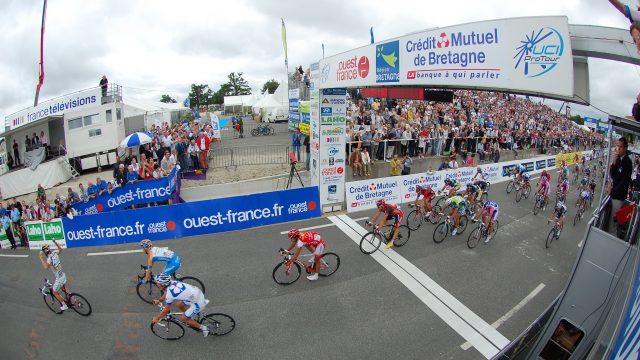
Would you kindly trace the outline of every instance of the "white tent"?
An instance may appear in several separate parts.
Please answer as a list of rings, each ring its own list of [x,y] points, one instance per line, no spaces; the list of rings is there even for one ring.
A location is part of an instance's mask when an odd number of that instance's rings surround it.
[[[258,101],[253,106],[254,113],[258,112],[262,109],[275,108],[279,107],[283,107],[282,104],[277,101],[276,100],[273,96],[273,94],[268,94]]]
[[[289,104],[288,93],[287,83],[282,81],[281,80],[280,84],[274,93],[272,97],[277,102],[282,106],[288,108]]]

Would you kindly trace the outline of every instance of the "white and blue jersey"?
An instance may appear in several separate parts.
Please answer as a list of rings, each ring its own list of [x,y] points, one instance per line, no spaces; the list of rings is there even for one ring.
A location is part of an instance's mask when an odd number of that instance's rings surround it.
[[[521,174],[525,173],[527,170],[523,165],[519,165],[516,167],[516,171],[520,173]]]
[[[184,315],[189,318],[201,312],[208,302],[205,298],[204,295],[200,289],[192,285],[177,281],[174,281],[167,287],[165,301],[167,305],[171,305],[175,301],[181,301],[185,306],[189,307]]]
[[[176,272],[181,265],[181,259],[172,251],[167,248],[157,247],[153,247],[150,249],[151,259],[151,265],[155,262],[165,262],[166,265],[162,273],[171,276]]]

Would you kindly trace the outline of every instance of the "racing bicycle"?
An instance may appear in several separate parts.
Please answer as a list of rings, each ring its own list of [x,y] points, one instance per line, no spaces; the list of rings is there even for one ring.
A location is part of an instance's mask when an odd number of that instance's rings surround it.
[[[146,270],[149,266],[141,265],[141,269],[143,270],[142,274],[137,276],[138,280],[136,291],[139,297],[146,303],[152,304],[154,299],[158,299],[162,296],[162,292],[155,282],[155,278],[153,272],[151,274],[150,281],[146,282],[144,280]],[[197,287],[205,294],[205,287],[202,281],[192,276],[185,276],[183,277],[178,274],[174,274],[175,280]]]
[[[537,193],[536,192],[535,199],[534,207],[533,212],[536,216],[539,212],[543,211],[546,207],[544,196],[543,194]]]
[[[518,190],[520,187],[520,182],[517,178],[517,174],[513,174],[513,178],[509,180],[509,181],[506,188],[506,193],[509,194],[515,189]]]
[[[487,237],[488,233],[488,227],[481,220],[480,223],[470,234],[468,238],[467,243],[468,248],[473,249],[478,244],[480,239]],[[494,239],[499,227],[499,220],[493,221],[494,226],[493,233],[488,241],[490,241]]]
[[[259,124],[258,126],[251,130],[251,136],[268,135],[272,135],[276,132],[275,131],[270,125],[266,124]]]
[[[556,219],[554,222],[554,226],[549,232],[545,245],[546,248],[549,248],[551,244],[554,240],[558,240],[562,231],[562,227]]]
[[[531,186],[529,182],[525,181],[524,181],[519,185],[521,186],[516,186],[516,191],[515,198],[516,202],[519,202],[523,197],[528,199],[530,195],[531,191]]]
[[[165,340],[177,340],[183,337],[185,333],[185,326],[190,328],[197,332],[202,332],[201,330],[192,328],[180,320],[180,316],[184,314],[183,312],[171,312],[155,324],[152,323],[150,327],[153,334]],[[195,321],[208,327],[209,335],[220,336],[230,333],[234,329],[236,324],[234,319],[230,316],[222,313],[213,313],[211,314],[201,313]],[[157,306],[162,310],[164,306],[160,304]]]
[[[273,279],[277,284],[284,285],[288,285],[293,283],[299,279],[303,267],[308,274],[314,271],[315,259],[313,254],[301,254],[294,263],[291,260],[293,254],[285,249],[280,249],[279,252],[284,258],[282,262],[278,263],[274,268],[272,274]],[[340,259],[338,255],[332,252],[327,252],[322,255],[320,262],[320,271],[318,272],[319,276],[328,277],[337,271],[340,265]]]
[[[442,214],[440,213],[441,209],[439,205],[434,205],[431,210],[432,211],[427,212],[422,204],[418,204],[416,208],[409,213],[406,219],[406,225],[411,231],[415,231],[419,229],[423,222],[428,222],[435,225],[441,221]],[[409,204],[409,207],[414,207],[414,204]]]
[[[66,285],[63,285],[61,289],[60,295],[62,295],[68,307],[82,316],[88,316],[93,312],[90,304],[86,298],[80,294],[67,292]],[[50,310],[57,314],[60,314],[64,311],[59,309],[61,305],[58,299],[53,294],[53,285],[45,278],[43,287],[39,289],[42,294],[45,303]]]
[[[579,206],[573,220],[573,226],[577,226],[576,225],[582,218],[585,211],[586,203],[584,200]]]
[[[372,228],[374,229],[363,235],[360,241],[360,249],[363,254],[371,254],[378,250],[382,243],[386,244],[392,240],[394,228],[394,225],[388,224],[381,229],[377,225]],[[397,239],[393,243],[395,247],[400,247],[406,244],[410,240],[411,230],[407,225],[400,225]],[[365,225],[372,226],[374,225],[367,221]]]
[[[455,227],[455,223],[453,217],[449,214],[435,229],[433,235],[433,241],[436,243],[440,243],[452,232]],[[457,235],[461,234],[465,231],[468,221],[467,215],[460,215],[460,223],[457,229]]]

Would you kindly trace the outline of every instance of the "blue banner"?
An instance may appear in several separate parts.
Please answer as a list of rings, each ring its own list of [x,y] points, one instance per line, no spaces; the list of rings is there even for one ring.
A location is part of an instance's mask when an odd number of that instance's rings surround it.
[[[73,206],[80,215],[86,215],[119,210],[123,209],[132,205],[164,201],[172,197],[172,193],[176,190],[177,182],[177,169],[174,169],[168,176],[163,178],[140,181],[131,184],[127,184],[123,187],[118,187],[113,190],[111,194],[106,192],[88,201],[75,204]]]
[[[238,230],[279,223],[312,218],[320,216],[319,196],[317,186],[297,189],[280,191],[155,207],[82,216],[77,216],[70,220],[66,217],[62,218],[67,247],[96,246],[138,242],[143,239],[160,240]]]

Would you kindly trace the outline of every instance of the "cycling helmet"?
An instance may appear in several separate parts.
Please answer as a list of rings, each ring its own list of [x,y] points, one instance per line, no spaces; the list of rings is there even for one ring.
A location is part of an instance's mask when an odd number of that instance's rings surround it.
[[[526,172],[522,174],[522,176],[525,180],[529,180],[530,178],[530,174]]]
[[[50,251],[49,245],[48,244],[44,244],[43,246],[42,244],[41,250],[46,253]]]
[[[420,185],[417,185],[416,188],[416,193],[418,193],[422,191],[423,189],[424,188]]]
[[[144,249],[149,248],[152,246],[151,241],[147,239],[145,239],[140,242],[140,246]]]
[[[445,185],[450,185],[452,184],[452,180],[450,179],[445,179],[444,181]]]
[[[584,185],[583,186],[587,184],[588,182],[587,178],[582,178],[580,183],[582,184],[580,185]]]
[[[376,205],[378,208],[385,205],[386,204],[384,199],[380,199],[376,201]]]
[[[289,238],[293,238],[299,236],[300,232],[299,228],[293,228],[288,232],[288,236]]]
[[[160,285],[167,286],[169,285],[172,280],[170,276],[166,274],[162,273],[161,273],[155,276],[155,282]]]
[[[556,205],[557,210],[558,209],[564,206],[564,202],[561,200],[559,200]]]

